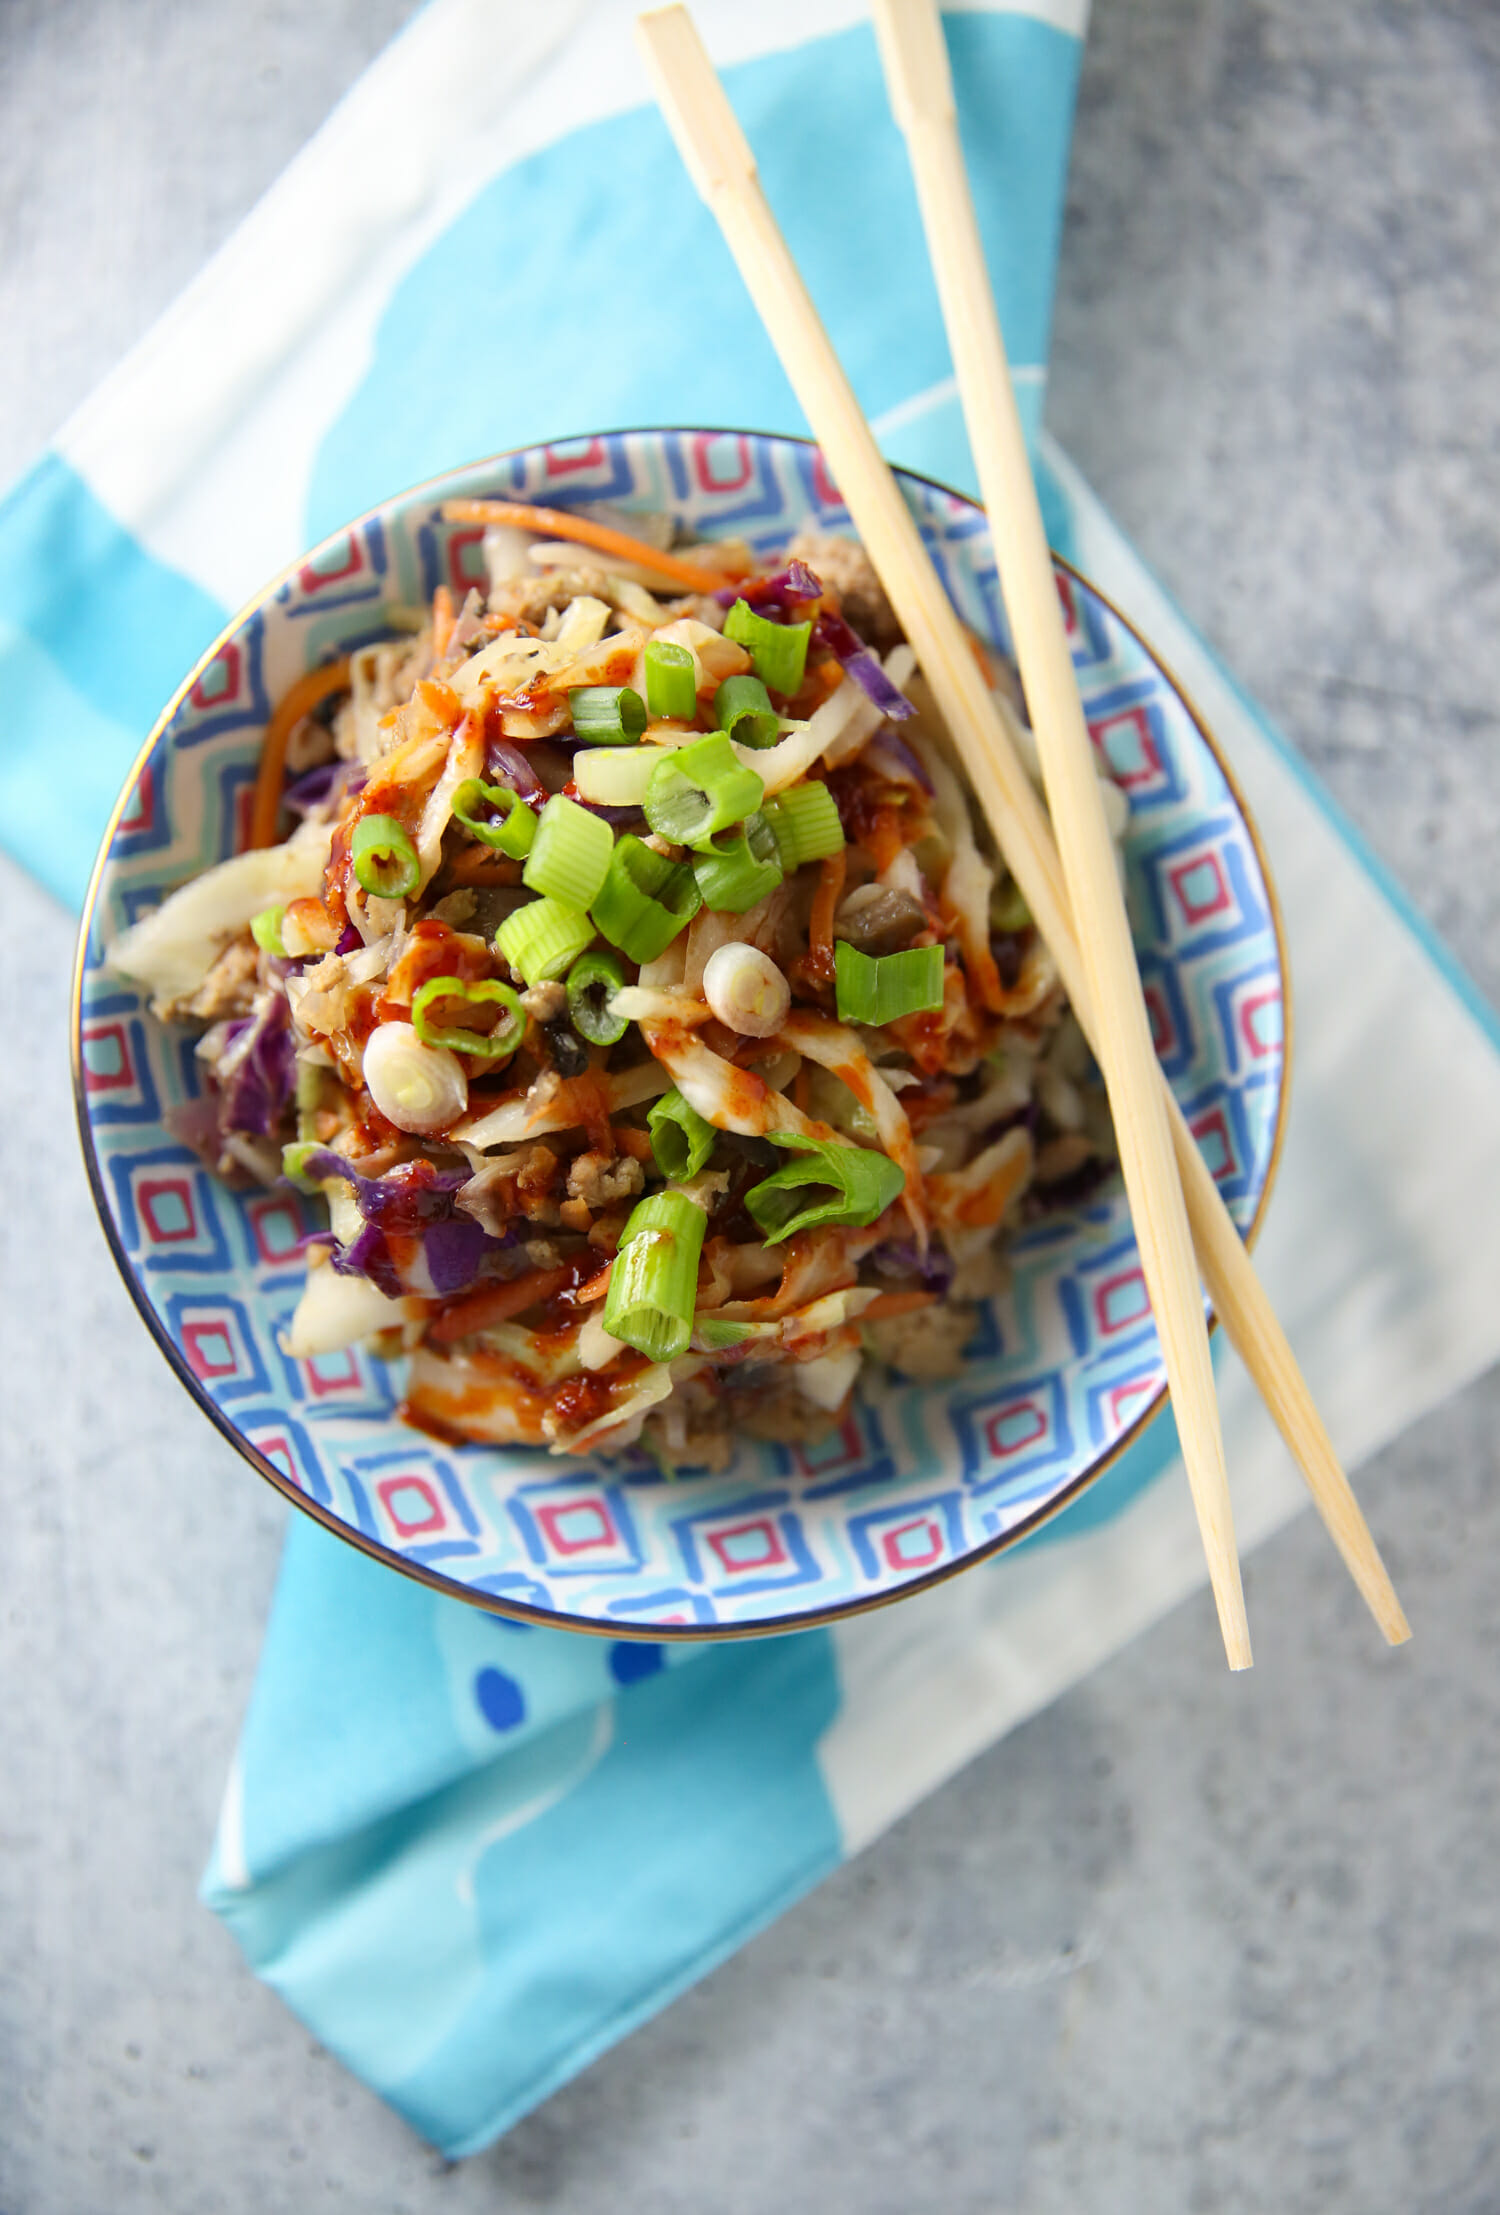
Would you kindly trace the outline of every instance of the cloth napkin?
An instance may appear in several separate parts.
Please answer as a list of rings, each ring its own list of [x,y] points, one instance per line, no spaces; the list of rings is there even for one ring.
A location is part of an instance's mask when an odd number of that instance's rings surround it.
[[[1195,1587],[1204,1571],[1173,1432],[1165,1417],[1081,1501],[1024,1547],[916,1599],[828,1630],[731,1646],[651,1647],[527,1629],[433,1596],[296,1518],[203,1892],[261,1974],[320,2038],[449,2156],[481,2147],[972,1758]],[[163,700],[233,607],[308,543],[389,490],[490,450],[623,423],[700,422],[801,430],[793,399],[644,91],[624,5],[430,0],[189,291],[65,429],[0,510],[0,662],[11,715],[0,771],[0,836],[65,899],[77,901],[115,790]],[[1293,1109],[1259,1263],[1344,1455],[1354,1465],[1500,1354],[1500,1314],[1489,1257],[1500,1237],[1500,1195],[1484,1155],[1500,1112],[1500,1029],[1286,747],[1161,593],[1065,458],[1037,434],[1052,536],[1157,644],[1223,741],[1260,824],[1284,904],[1297,998]],[[696,10],[812,290],[891,457],[971,489],[973,481],[902,146],[888,115],[869,27],[844,0],[703,0]],[[1039,426],[1051,287],[1084,11],[1080,0],[955,9],[946,21],[987,250],[1031,428]],[[1274,1530],[1303,1500],[1301,1484],[1235,1359],[1219,1347],[1222,1401],[1242,1547]],[[65,730],[71,768],[65,801],[48,764]]]

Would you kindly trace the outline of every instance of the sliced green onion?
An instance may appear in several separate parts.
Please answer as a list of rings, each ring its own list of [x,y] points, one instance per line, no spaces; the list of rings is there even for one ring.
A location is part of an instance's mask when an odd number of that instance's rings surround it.
[[[286,908],[283,904],[263,909],[251,919],[250,929],[256,945],[272,956],[285,958],[286,950],[280,932]]]
[[[671,1181],[682,1182],[698,1175],[710,1159],[718,1131],[674,1088],[655,1101],[646,1118],[656,1167]]]
[[[534,890],[577,909],[587,909],[602,885],[609,867],[614,841],[609,824],[576,801],[558,793],[548,800],[538,820],[536,835],[523,872],[523,884]]]
[[[692,721],[696,713],[697,704],[695,659],[688,647],[676,642],[652,638],[644,650],[647,705],[652,718]]]
[[[598,745],[632,744],[645,730],[647,719],[646,704],[632,687],[594,687],[571,688],[568,695],[575,735],[580,739]]]
[[[282,1147],[282,1175],[304,1193],[313,1194],[320,1189],[318,1183],[306,1173],[305,1165],[310,1155],[328,1150],[320,1141],[294,1141]]]
[[[500,926],[494,941],[497,950],[528,987],[563,975],[577,957],[589,947],[596,930],[588,914],[558,899],[542,897],[514,911]]]
[[[473,838],[513,859],[523,859],[530,850],[536,835],[537,815],[515,791],[471,778],[460,785],[453,798],[452,811],[454,818]],[[497,816],[482,811],[498,811]]]
[[[878,1026],[917,1012],[941,1009],[944,996],[944,952],[940,944],[874,957],[866,955],[841,938],[835,945],[836,1010],[840,1021]]]
[[[779,734],[779,719],[771,704],[766,686],[758,676],[743,674],[727,678],[717,689],[713,703],[714,718],[720,730],[737,743],[755,749],[766,749],[776,744]]]
[[[716,731],[664,755],[653,772],[643,805],[652,831],[673,842],[708,852],[714,835],[759,809],[764,793],[764,782],[756,772],[740,763],[726,734]]]
[[[610,1013],[612,996],[623,988],[626,981],[622,965],[614,954],[598,950],[584,953],[569,970],[566,982],[570,1023],[579,1036],[591,1044],[610,1046],[625,1035],[629,1019]]]
[[[388,1020],[377,1025],[364,1042],[361,1057],[361,1078],[376,1109],[399,1130],[427,1136],[446,1130],[465,1112],[468,1096],[467,1076],[460,1058],[450,1050],[423,1044],[411,1022]]]
[[[779,623],[757,613],[741,598],[731,608],[724,622],[724,635],[743,645],[750,654],[756,677],[766,686],[786,696],[794,695],[802,685],[812,624],[810,620],[797,624]]]
[[[773,1143],[805,1153],[808,1159],[790,1162],[745,1194],[744,1205],[770,1245],[821,1224],[861,1227],[873,1223],[904,1190],[904,1172],[883,1152],[785,1133],[770,1133]]]
[[[764,1038],[773,1037],[786,1020],[790,1005],[790,988],[787,977],[775,960],[762,949],[743,941],[731,941],[716,947],[703,968],[702,995],[715,1017],[742,1036]]]
[[[495,1061],[512,1055],[524,1035],[526,1018],[515,991],[508,985],[493,979],[470,982],[446,975],[425,982],[413,997],[411,1016],[413,1027],[424,1044]],[[428,1013],[438,1001],[455,1000],[475,1007],[497,1003],[501,1012],[492,1030],[485,1032],[459,1024],[442,1029],[432,1022]]]
[[[404,828],[395,818],[385,814],[362,815],[351,838],[350,851],[356,879],[369,895],[387,898],[403,898],[416,889],[420,879],[420,865],[416,849]]]
[[[743,913],[777,887],[783,876],[774,836],[763,814],[755,813],[739,828],[718,834],[708,852],[696,856],[692,865],[704,906],[713,911]]]
[[[695,1318],[693,1334],[705,1352],[719,1352],[735,1347],[757,1334],[755,1325],[745,1322],[723,1319],[708,1315]]]
[[[662,750],[656,744],[624,747],[580,748],[574,753],[572,765],[574,782],[580,799],[611,807],[641,807],[652,772],[662,758]]]
[[[1016,934],[1029,927],[1032,922],[1030,911],[1016,881],[1012,878],[992,899],[990,913],[991,927],[999,933]]]
[[[686,862],[675,863],[629,833],[616,842],[605,881],[593,903],[592,916],[598,931],[632,961],[642,965],[658,958],[703,905],[692,869]]]
[[[670,1362],[686,1350],[692,1330],[699,1260],[707,1221],[704,1211],[680,1193],[668,1190],[639,1202],[627,1222],[611,1272],[602,1320],[605,1331],[657,1362]]]
[[[310,1142],[317,1138],[314,1119],[329,1101],[329,1088],[335,1081],[334,1072],[316,1064],[298,1060],[294,1091],[299,1141]]]
[[[844,848],[845,838],[836,803],[826,783],[811,778],[766,803],[764,813],[776,839],[784,871],[789,875],[806,863],[833,855]]]

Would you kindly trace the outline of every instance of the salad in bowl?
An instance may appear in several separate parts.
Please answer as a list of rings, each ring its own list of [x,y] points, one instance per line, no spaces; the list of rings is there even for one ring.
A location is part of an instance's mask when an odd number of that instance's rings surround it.
[[[745,1634],[815,1622],[913,1590],[1030,1532],[1106,1467],[1164,1400],[1164,1379],[1114,1159],[1106,1099],[1047,952],[965,786],[927,688],[814,448],[750,433],[647,430],[525,450],[398,496],[306,556],[227,628],[168,707],[125,793],[96,871],[80,951],[76,1047],[85,1148],[104,1226],[149,1325],[191,1392],[263,1476],[340,1535],[412,1574],[512,1615],[643,1636]],[[1282,1095],[1284,986],[1273,898],[1251,827],[1205,731],[1143,642],[1082,578],[1058,570],[1162,1060],[1242,1229],[1252,1230],[1274,1167]],[[902,482],[1016,742],[1034,765],[980,510],[911,477]]]
[[[839,1426],[866,1362],[926,1380],[956,1377],[1013,1229],[1092,1190],[1113,1160],[1107,1107],[1046,949],[971,803],[875,572],[853,538],[804,530],[767,555],[735,543],[674,548],[669,515],[619,517],[460,498],[446,520],[483,526],[486,588],[437,589],[417,628],[333,662],[281,710],[257,790],[256,827],[275,838],[217,864],[113,942],[111,966],[151,991],[157,1019],[194,1028],[204,1093],[181,1130],[215,1174],[242,1188],[289,1178],[327,1202],[285,1345],[293,1356],[326,1355],[367,1340],[410,1359],[402,1415],[439,1437],[576,1454],[646,1446],[662,1465],[725,1466],[738,1433],[796,1445]],[[974,638],[1022,744],[1014,673]],[[1104,767],[1116,827],[1129,811]]]

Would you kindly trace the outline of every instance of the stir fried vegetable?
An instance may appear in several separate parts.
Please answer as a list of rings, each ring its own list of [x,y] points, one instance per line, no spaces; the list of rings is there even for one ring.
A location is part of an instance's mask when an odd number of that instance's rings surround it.
[[[467,501],[449,519],[484,523],[494,560],[488,595],[437,593],[427,626],[312,673],[276,711],[255,793],[256,850],[210,870],[117,940],[112,960],[151,988],[159,1017],[196,1026],[203,1095],[181,1127],[221,1176],[270,1184],[283,1175],[328,1205],[286,1349],[298,1359],[377,1333],[380,1351],[410,1353],[407,1413],[445,1435],[611,1453],[643,1439],[668,1463],[717,1464],[740,1433],[809,1437],[837,1418],[865,1358],[920,1375],[955,1366],[1007,1234],[1030,1215],[1088,1196],[1114,1158],[1104,1098],[1031,921],[970,805],[921,681],[860,548],[844,540],[806,540],[758,565],[742,547],[673,548],[670,523]]]

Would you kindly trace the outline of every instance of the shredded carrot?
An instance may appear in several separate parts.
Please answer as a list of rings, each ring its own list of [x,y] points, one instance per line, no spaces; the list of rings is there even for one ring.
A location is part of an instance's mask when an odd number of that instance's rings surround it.
[[[612,1258],[594,1276],[578,1287],[571,1295],[572,1303],[576,1306],[590,1305],[603,1298],[608,1290],[613,1262]]]
[[[935,1292],[915,1289],[883,1293],[859,1313],[858,1321],[865,1322],[893,1318],[934,1304],[938,1296]]]
[[[655,1158],[649,1133],[635,1127],[624,1125],[614,1125],[611,1130],[617,1151],[645,1164],[651,1164]]]
[[[415,687],[413,697],[425,707],[439,725],[451,730],[462,720],[464,712],[463,705],[450,686],[440,679],[428,677],[419,681]]]
[[[883,872],[892,865],[908,842],[903,810],[881,805],[877,810],[865,833],[864,841],[875,862],[877,873]]]
[[[808,970],[824,982],[831,982],[834,974],[833,928],[835,915],[843,890],[847,868],[846,849],[822,859],[818,887],[810,910]]]
[[[530,530],[540,537],[574,541],[629,562],[695,592],[712,593],[735,581],[727,574],[698,567],[579,514],[521,503],[489,499],[456,499],[444,503],[443,514],[445,521],[473,524],[509,526]]]
[[[275,843],[285,771],[285,758],[290,735],[300,721],[330,695],[350,688],[350,661],[348,656],[306,673],[292,684],[271,715],[262,746],[251,805],[249,847],[262,848]]]
[[[440,664],[446,653],[455,623],[455,614],[451,592],[446,584],[440,584],[434,592],[432,614],[432,656],[434,665]]]
[[[483,1286],[453,1301],[427,1326],[427,1339],[443,1345],[509,1320],[529,1308],[555,1297],[572,1280],[573,1266],[565,1264],[551,1269],[534,1270],[508,1282]]]

